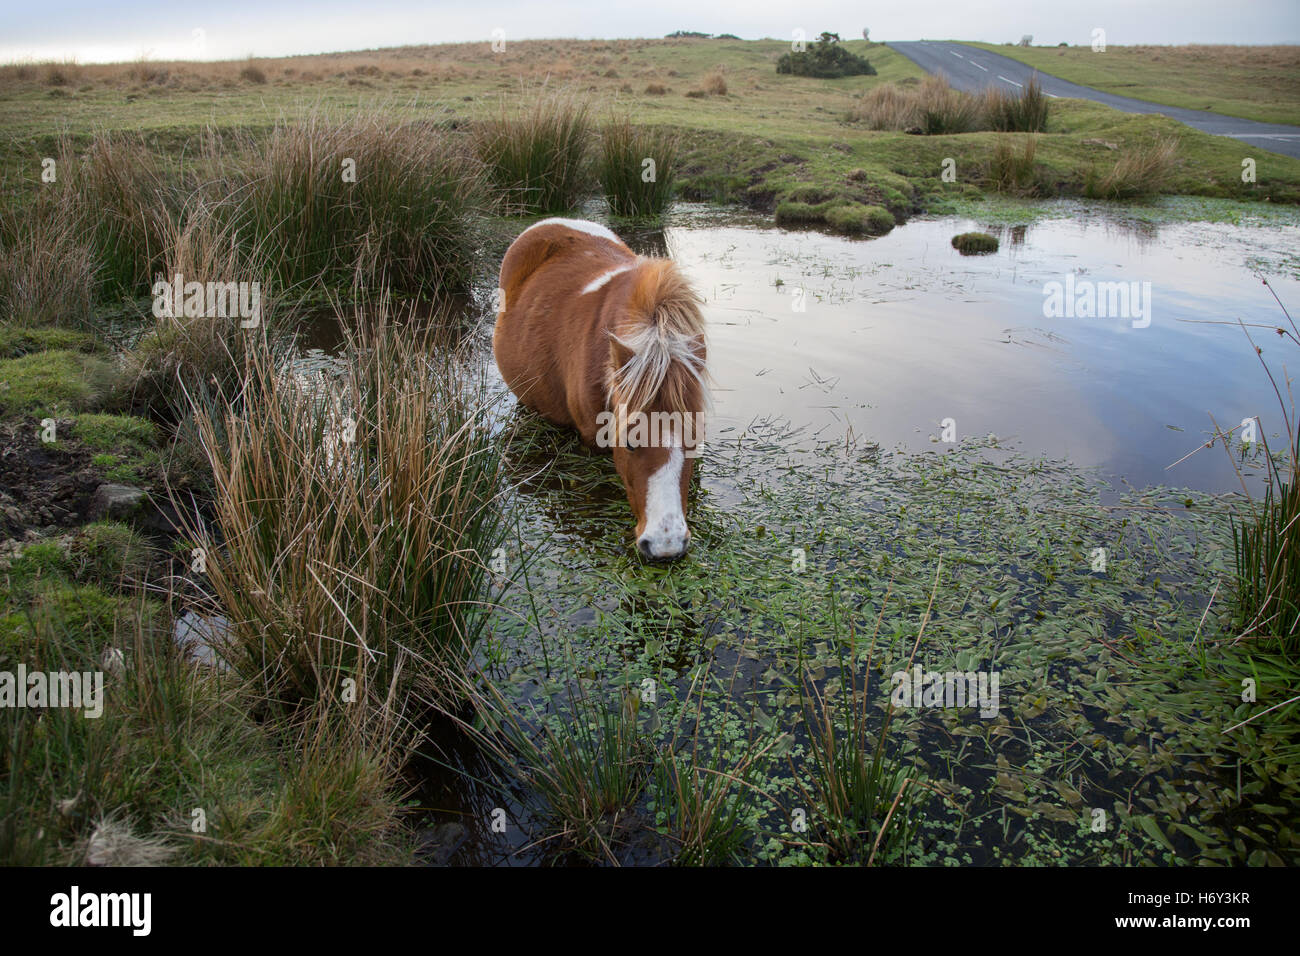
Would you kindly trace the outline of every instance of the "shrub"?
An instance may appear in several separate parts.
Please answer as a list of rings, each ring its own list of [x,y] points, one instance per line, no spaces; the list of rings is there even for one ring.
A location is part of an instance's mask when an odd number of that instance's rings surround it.
[[[876,71],[866,59],[853,53],[840,45],[839,34],[824,32],[805,52],[786,52],[777,62],[776,73],[826,78],[862,75],[875,75]]]
[[[240,70],[239,75],[242,80],[255,84],[261,85],[267,83],[267,77],[264,71],[259,67],[249,63]]]

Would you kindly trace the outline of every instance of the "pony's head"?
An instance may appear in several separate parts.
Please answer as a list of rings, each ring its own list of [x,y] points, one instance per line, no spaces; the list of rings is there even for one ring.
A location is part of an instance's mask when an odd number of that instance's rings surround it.
[[[636,519],[637,550],[648,559],[675,559],[686,553],[691,535],[685,518],[688,489],[696,457],[703,443],[703,419],[708,402],[704,321],[699,309],[700,300],[669,259],[648,259],[639,264],[635,282],[622,323],[610,332],[610,359],[607,382],[607,403],[614,422],[613,457]]]

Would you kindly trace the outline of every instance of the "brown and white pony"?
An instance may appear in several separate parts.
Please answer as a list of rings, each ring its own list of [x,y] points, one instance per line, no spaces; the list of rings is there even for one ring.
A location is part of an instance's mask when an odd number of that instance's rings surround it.
[[[510,246],[501,266],[499,304],[493,339],[495,359],[504,380],[520,401],[554,423],[574,427],[588,446],[610,448],[636,519],[636,544],[642,556],[668,560],[685,554],[691,537],[685,518],[688,485],[702,438],[702,417],[707,405],[705,326],[699,299],[671,260],[638,256],[606,227],[587,221],[550,218],[527,228]]]

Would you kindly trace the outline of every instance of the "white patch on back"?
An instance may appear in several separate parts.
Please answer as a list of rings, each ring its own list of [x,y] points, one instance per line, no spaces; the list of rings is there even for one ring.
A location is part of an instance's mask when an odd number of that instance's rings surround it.
[[[544,226],[551,225],[559,225],[594,236],[607,239],[622,244],[622,240],[606,227],[598,223],[582,220],[563,218],[550,218],[540,221],[528,227],[524,232]]]
[[[624,265],[614,268],[604,273],[591,281],[581,290],[581,294],[586,294],[597,291],[605,285],[614,277],[630,270],[634,267],[636,263],[629,263]]]
[[[684,552],[688,536],[688,529],[682,509],[680,484],[684,459],[683,449],[679,443],[669,447],[669,458],[647,481],[645,500],[645,528],[641,539],[647,542],[652,557],[674,557]]]

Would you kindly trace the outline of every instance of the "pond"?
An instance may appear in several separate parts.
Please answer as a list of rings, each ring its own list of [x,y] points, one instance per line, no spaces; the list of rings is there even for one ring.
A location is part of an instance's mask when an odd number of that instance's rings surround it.
[[[995,228],[1002,247],[994,255],[962,256],[949,243],[953,235],[982,228],[972,220],[949,217],[915,220],[874,241],[859,241],[777,229],[750,218],[687,207],[668,219],[665,245],[708,299],[712,371],[718,383],[713,433],[780,416],[814,434],[836,435],[847,429],[882,446],[925,450],[950,418],[956,438],[992,434],[1016,442],[1026,453],[1064,459],[1137,487],[1174,483],[1216,492],[1240,487],[1224,454],[1200,454],[1169,470],[1213,430],[1211,415],[1226,429],[1255,414],[1277,427],[1277,401],[1237,320],[1243,321],[1279,368],[1286,348],[1271,330],[1287,320],[1258,275],[1265,275],[1284,304],[1300,303],[1300,224],[1263,228],[1204,223],[1154,223],[1123,219],[1123,212],[1062,202],[1033,224]],[[1071,274],[1081,290],[1089,282],[1149,283],[1150,314],[1138,317],[1045,317],[1045,286]]]
[[[1235,861],[1262,848],[1241,843],[1225,820],[1243,812],[1240,772],[1213,737],[1234,711],[1233,685],[1207,670],[1201,639],[1225,622],[1225,600],[1214,599],[1232,561],[1224,494],[1260,480],[1260,454],[1214,448],[1185,458],[1211,431],[1259,414],[1271,444],[1281,448],[1275,395],[1236,319],[1245,323],[1279,374],[1286,350],[1272,330],[1287,320],[1262,276],[1284,303],[1300,301],[1300,225],[1150,224],[1100,206],[1046,203],[1038,222],[995,229],[1002,246],[994,255],[961,257],[949,240],[980,225],[958,216],[917,220],[871,242],[777,229],[751,214],[679,204],[659,231],[627,234],[637,251],[673,255],[705,298],[716,403],[691,518],[696,540],[688,559],[668,567],[642,565],[631,553],[631,517],[611,463],[517,408],[509,453],[519,534],[508,547],[512,573],[480,662],[536,726],[564,717],[572,688],[606,701],[651,682],[659,697],[639,712],[639,729],[658,746],[683,746],[677,722],[689,713],[687,763],[742,761],[755,734],[774,744],[757,775],[766,798],[738,811],[752,862],[814,861],[791,821],[816,818],[806,691],[864,700],[871,734],[883,729],[894,676],[915,667],[997,675],[1001,698],[994,710],[908,707],[891,717],[888,750],[934,788],[910,846],[881,859],[910,863],[1173,863],[1204,853]],[[489,762],[453,734],[440,733],[417,799],[430,812],[429,857],[438,862],[492,864],[557,862],[529,792],[496,784]],[[1054,281],[1076,294],[1091,283],[1137,283],[1124,314],[1052,316],[1044,307]],[[662,862],[678,821],[648,789],[628,817],[664,834],[665,843],[628,841],[620,862]],[[1249,823],[1266,845],[1277,831],[1256,813]]]

